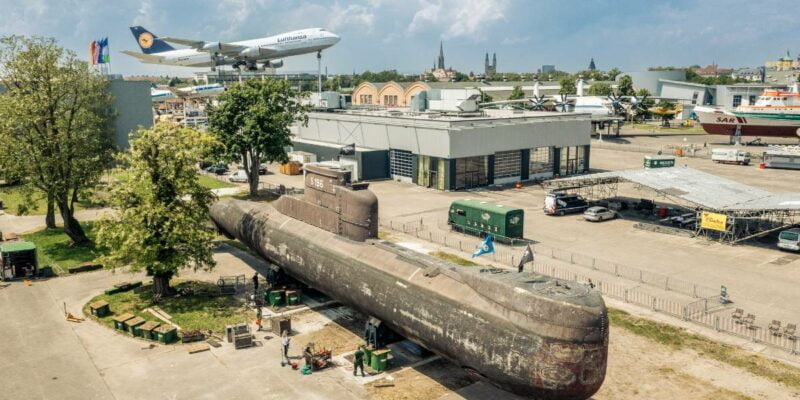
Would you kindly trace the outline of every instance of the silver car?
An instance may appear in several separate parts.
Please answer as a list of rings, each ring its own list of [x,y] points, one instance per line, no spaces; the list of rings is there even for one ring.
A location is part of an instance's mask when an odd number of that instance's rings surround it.
[[[777,245],[779,248],[792,251],[800,251],[800,228],[794,228],[788,230],[782,231],[779,235],[779,239]]]
[[[617,213],[604,207],[595,206],[587,209],[584,213],[584,217],[587,221],[598,222],[613,219],[617,217]]]

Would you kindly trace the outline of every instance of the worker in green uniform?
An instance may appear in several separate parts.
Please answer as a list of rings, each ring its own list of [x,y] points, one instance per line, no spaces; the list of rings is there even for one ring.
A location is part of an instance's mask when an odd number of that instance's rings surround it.
[[[354,354],[354,366],[353,375],[356,376],[358,368],[360,368],[362,377],[365,377],[364,368],[364,357],[365,353],[360,345],[357,350]]]

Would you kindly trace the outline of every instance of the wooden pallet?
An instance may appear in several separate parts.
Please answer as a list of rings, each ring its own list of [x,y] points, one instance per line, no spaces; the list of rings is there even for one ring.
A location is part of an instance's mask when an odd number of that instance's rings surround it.
[[[192,343],[184,345],[189,354],[192,354],[210,350],[210,348],[208,344],[204,342],[192,342]]]

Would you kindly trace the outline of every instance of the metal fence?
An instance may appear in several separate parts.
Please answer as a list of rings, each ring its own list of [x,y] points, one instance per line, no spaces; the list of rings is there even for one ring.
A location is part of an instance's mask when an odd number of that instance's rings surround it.
[[[582,274],[539,262],[534,262],[526,268],[532,271],[559,279],[592,284],[603,295],[703,326],[724,333],[744,338],[787,351],[791,354],[800,354],[800,347],[796,336],[791,336],[753,324],[746,324],[739,320],[719,315],[726,307],[721,301],[719,294],[711,289],[665,276],[559,249],[547,248],[550,258],[567,261],[577,265],[589,265],[593,270],[606,272],[622,277],[633,277],[635,281],[663,289],[690,295],[699,299],[685,304],[673,300],[661,298],[641,290],[628,288],[623,285],[590,278]],[[390,220],[381,220],[382,227],[412,235],[421,239],[462,251],[472,251],[476,239],[432,230],[421,219],[409,222],[398,222]],[[518,256],[505,250],[496,248],[494,252],[485,256],[491,256],[493,261],[513,268],[517,268]],[[536,244],[540,254],[544,246]]]

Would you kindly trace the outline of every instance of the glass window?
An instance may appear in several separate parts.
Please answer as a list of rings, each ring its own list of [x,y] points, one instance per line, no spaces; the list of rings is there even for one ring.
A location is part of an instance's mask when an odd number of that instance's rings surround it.
[[[456,159],[455,178],[456,178],[455,189],[467,189],[487,185],[488,183],[487,177],[486,158],[485,156],[479,156],[475,157],[469,157]]]
[[[757,102],[756,101],[757,96],[751,95],[748,100],[749,101],[749,105],[753,105]]]
[[[740,95],[734,95],[733,98],[733,104],[732,102],[733,107],[737,107],[741,105],[742,100],[742,96]]]
[[[413,169],[412,160],[412,153],[409,151],[390,149],[389,155],[390,159],[390,175],[411,178]]]
[[[531,175],[550,172],[553,172],[553,147],[541,147],[539,148],[532,148],[530,151],[530,166],[529,170]]]
[[[499,179],[513,177],[519,177],[521,173],[521,152],[518,150],[515,151],[495,152],[494,167],[494,173],[495,179]]]

